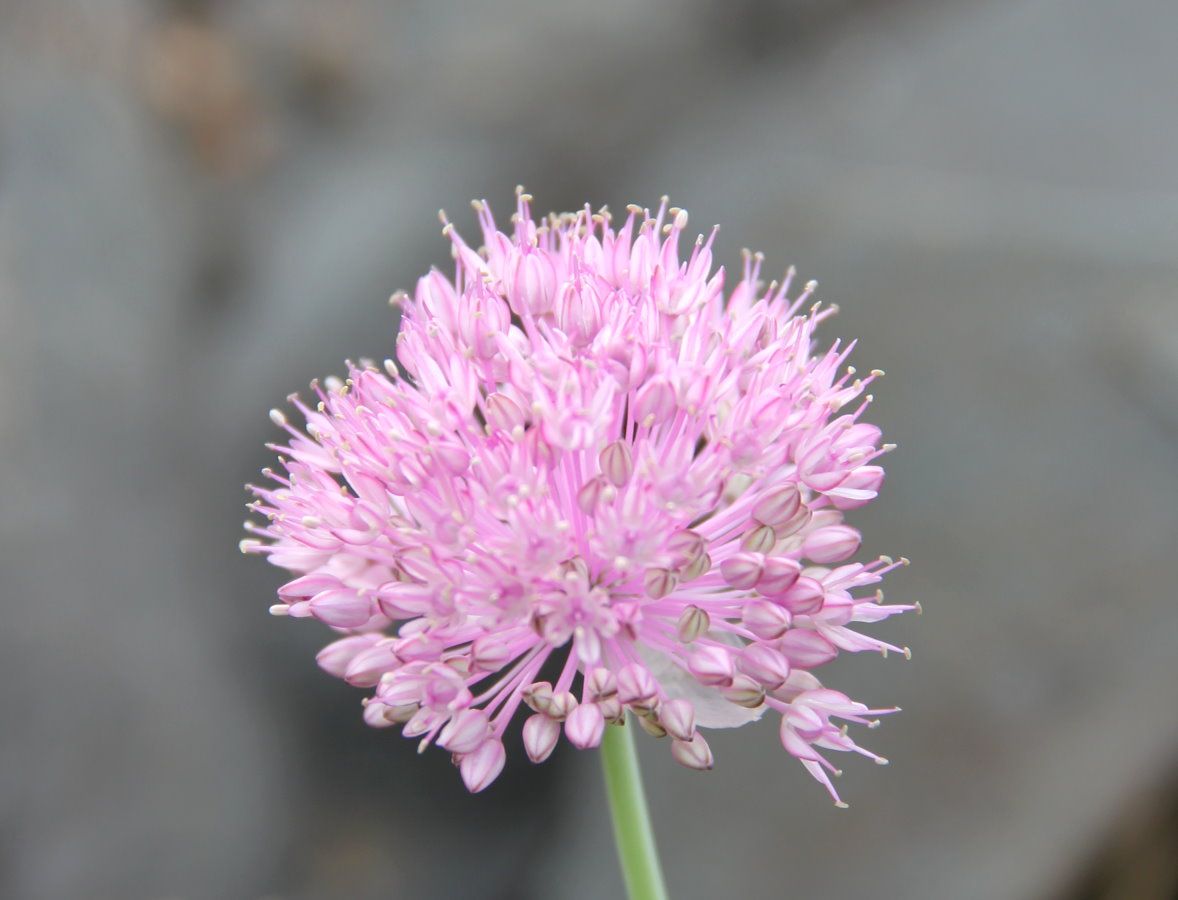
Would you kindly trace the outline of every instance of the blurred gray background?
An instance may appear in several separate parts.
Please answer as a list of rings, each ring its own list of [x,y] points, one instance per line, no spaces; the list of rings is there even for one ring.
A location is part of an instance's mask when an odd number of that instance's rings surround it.
[[[1178,897],[1178,621],[1173,568],[1178,546],[1178,7],[1171,0],[935,2],[928,0],[718,0],[572,3],[180,2],[0,2],[0,896],[18,898],[614,898],[621,894],[594,756],[564,749],[544,768],[515,761],[487,795],[467,797],[446,756],[361,724],[358,693],[318,672],[311,655],[328,637],[318,624],[266,616],[280,572],[237,553],[245,483],[268,461],[269,408],[349,357],[389,355],[396,325],[385,298],[449,255],[434,214],[442,206],[469,232],[468,199],[482,195],[506,215],[515,183],[526,183],[542,209],[655,202],[665,192],[702,228],[723,222],[718,259],[732,267],[743,245],[766,252],[770,274],[792,262],[843,310],[824,334],[862,337],[855,363],[887,369],[873,417],[898,444],[882,500],[857,514],[869,551],[909,555],[915,564],[890,578],[889,597],[926,608],[876,630],[915,649],[915,660],[840,659],[829,681],[870,703],[905,707],[870,738],[891,768],[849,763],[841,788],[852,809],[838,812],[764,727],[719,736],[711,775],[683,771],[652,745],[644,767],[674,897],[1122,900]]]

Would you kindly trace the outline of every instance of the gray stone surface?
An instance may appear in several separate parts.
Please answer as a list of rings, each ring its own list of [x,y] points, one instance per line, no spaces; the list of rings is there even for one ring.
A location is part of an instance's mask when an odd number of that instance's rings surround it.
[[[489,794],[468,799],[442,753],[416,758],[407,742],[360,725],[356,695],[313,668],[318,627],[264,616],[279,575],[236,554],[244,482],[266,461],[267,408],[349,357],[388,355],[396,324],[383,299],[447,256],[433,213],[444,205],[461,225],[471,195],[503,208],[519,180],[546,206],[654,201],[665,191],[701,226],[722,221],[720,260],[734,266],[744,244],[764,251],[772,268],[792,262],[843,310],[825,333],[861,337],[857,364],[885,368],[874,417],[897,443],[882,501],[859,513],[870,551],[905,553],[916,563],[892,578],[890,597],[921,600],[927,612],[878,629],[915,650],[915,660],[846,659],[831,680],[867,701],[906,708],[870,737],[892,766],[846,765],[841,813],[779,749],[772,727],[753,728],[715,740],[717,771],[701,777],[675,767],[660,747],[644,747],[647,778],[675,897],[1039,898],[1067,883],[1126,805],[1173,769],[1178,743],[1178,614],[1170,568],[1178,535],[1178,220],[1176,7],[1164,2],[815,3],[381,4],[251,3],[54,2],[0,4],[0,674],[0,895],[18,897],[616,897],[620,890],[593,758],[564,751],[541,770],[515,763]]]

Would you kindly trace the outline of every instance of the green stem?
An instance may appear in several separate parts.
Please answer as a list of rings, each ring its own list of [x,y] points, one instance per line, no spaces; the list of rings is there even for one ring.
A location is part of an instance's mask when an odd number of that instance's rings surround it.
[[[601,754],[619,861],[630,900],[666,900],[667,895],[643,789],[633,738],[633,725],[619,727],[610,725],[605,730]]]

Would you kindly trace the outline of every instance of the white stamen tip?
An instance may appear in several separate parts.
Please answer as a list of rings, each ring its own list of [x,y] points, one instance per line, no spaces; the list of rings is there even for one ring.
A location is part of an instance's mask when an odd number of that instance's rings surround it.
[[[289,615],[289,607],[285,604],[275,604],[269,607],[269,614],[271,615],[280,617]]]
[[[287,423],[287,416],[280,410],[276,408],[270,410],[269,417],[274,424],[280,427],[284,427]]]

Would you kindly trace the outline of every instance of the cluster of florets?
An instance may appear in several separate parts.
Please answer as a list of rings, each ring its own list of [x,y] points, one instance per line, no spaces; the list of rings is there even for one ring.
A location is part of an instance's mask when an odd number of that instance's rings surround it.
[[[445,223],[457,265],[453,281],[436,270],[419,280],[414,296],[394,296],[403,313],[394,363],[349,365],[348,377],[313,385],[314,406],[290,397],[306,421],[299,430],[278,410],[271,417],[290,434],[268,487],[254,487],[252,508],[266,520],[242,546],[299,575],[282,587],[273,614],[317,618],[343,636],[318,654],[322,669],[374,694],[365,700],[365,719],[449,750],[471,792],[484,789],[504,766],[503,734],[522,704],[530,710],[521,730],[527,754],[536,763],[549,757],[562,734],[577,748],[592,748],[629,713],[645,732],[667,740],[677,762],[700,770],[713,766],[703,729],[739,726],[776,711],[783,745],[837,798],[822,750],[853,751],[884,761],[853,743],[841,721],[872,725],[879,713],[820,683],[814,671],[843,652],[900,650],[851,629],[915,607],[884,604],[875,584],[903,559],[850,562],[861,542],[843,514],[874,499],[882,481],[880,429],[861,421],[877,371],[859,379],[845,363],[851,346],[814,353],[814,328],[835,310],[814,302],[812,281],[790,300],[793,271],[762,290],[759,255],[746,254],[743,277],[725,299],[723,268],[711,273],[714,230],[682,259],[678,248],[688,215],[663,203],[656,215],[634,207],[617,231],[605,209],[532,220],[528,195],[520,193],[510,235],[497,230],[486,204],[475,203],[485,245],[475,252]]]

